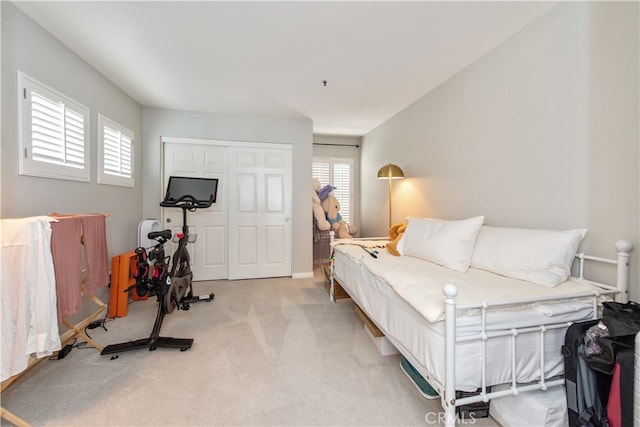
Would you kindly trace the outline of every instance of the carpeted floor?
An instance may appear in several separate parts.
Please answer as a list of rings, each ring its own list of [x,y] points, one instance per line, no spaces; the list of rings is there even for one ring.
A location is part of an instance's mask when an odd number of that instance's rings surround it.
[[[2,393],[2,406],[35,426],[298,426],[414,426],[437,425],[438,413],[442,412],[439,400],[425,400],[401,370],[399,356],[381,356],[365,331],[350,302],[331,303],[323,286],[321,274],[317,271],[315,279],[292,280],[287,278],[235,281],[198,282],[193,286],[196,294],[216,293],[215,301],[192,304],[190,311],[178,311],[166,316],[160,335],[195,339],[193,347],[184,353],[176,349],[139,350],[121,353],[115,361],[91,348],[73,350],[65,359],[44,362]],[[158,304],[152,299],[130,304],[128,317],[106,322],[107,332],[100,327],[87,332],[102,345],[149,337]],[[491,419],[474,420],[478,426],[498,425]]]

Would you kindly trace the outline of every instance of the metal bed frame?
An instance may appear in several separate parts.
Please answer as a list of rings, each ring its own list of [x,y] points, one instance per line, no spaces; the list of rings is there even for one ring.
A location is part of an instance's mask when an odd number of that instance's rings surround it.
[[[410,362],[418,364],[417,368],[440,395],[443,409],[442,420],[446,426],[454,426],[457,420],[456,407],[479,402],[487,402],[491,399],[510,395],[514,395],[533,390],[544,390],[563,385],[565,379],[561,377],[545,378],[544,337],[547,332],[556,329],[568,328],[572,322],[566,322],[542,325],[529,325],[525,327],[489,331],[486,327],[487,323],[488,310],[501,306],[516,305],[570,298],[592,298],[594,318],[598,315],[599,302],[602,296],[614,296],[617,301],[626,302],[628,298],[629,270],[630,253],[634,245],[627,241],[616,242],[617,255],[616,260],[591,256],[580,253],[576,255],[579,273],[577,277],[599,288],[591,292],[559,297],[521,299],[492,303],[480,302],[475,304],[457,305],[456,298],[458,291],[454,284],[443,285],[445,308],[444,328],[445,332],[445,354],[444,381],[441,381],[425,368],[410,354],[403,354]],[[481,345],[481,387],[479,394],[456,398],[456,347],[459,342],[479,341]],[[505,390],[490,392],[486,377],[487,363],[485,353],[487,340],[511,336],[508,347],[504,349],[511,355],[511,387]],[[540,368],[540,377],[537,381],[525,384],[518,384],[516,379],[518,374],[516,364],[517,335],[538,333],[540,350],[539,364]],[[584,276],[584,261],[590,261],[617,265],[616,287],[586,280]],[[478,309],[481,323],[480,332],[470,336],[456,337],[456,323],[458,310]],[[386,336],[400,351],[405,347],[392,336]],[[333,301],[334,277],[331,273],[331,297]],[[350,294],[349,287],[342,283],[342,287]],[[333,274],[333,256],[330,270]]]

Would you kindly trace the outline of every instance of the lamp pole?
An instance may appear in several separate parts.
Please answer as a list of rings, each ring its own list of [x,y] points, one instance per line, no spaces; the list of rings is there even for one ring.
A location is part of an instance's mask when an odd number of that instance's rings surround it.
[[[389,176],[388,181],[388,188],[389,208],[389,229],[391,228],[392,224],[392,180],[391,176]]]
[[[392,179],[399,179],[404,178],[404,173],[401,168],[393,164],[389,163],[379,169],[377,176],[378,179],[388,179],[388,187],[389,209],[389,228],[391,228],[392,224]]]

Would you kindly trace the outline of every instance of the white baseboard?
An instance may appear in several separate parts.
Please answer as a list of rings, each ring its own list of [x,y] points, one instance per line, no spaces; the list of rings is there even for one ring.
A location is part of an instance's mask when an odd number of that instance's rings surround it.
[[[302,273],[293,273],[291,277],[293,278],[291,279],[302,279],[313,278],[314,276],[313,272],[304,272]]]

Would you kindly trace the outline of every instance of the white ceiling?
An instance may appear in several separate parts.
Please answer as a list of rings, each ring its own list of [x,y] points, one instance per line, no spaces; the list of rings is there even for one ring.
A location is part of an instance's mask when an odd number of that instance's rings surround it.
[[[287,1],[196,1],[108,1],[36,2],[14,2],[18,7],[142,105],[163,108],[224,113],[308,117],[313,121],[314,134],[363,135],[394,115],[496,46],[558,3],[539,1],[406,1]]]

